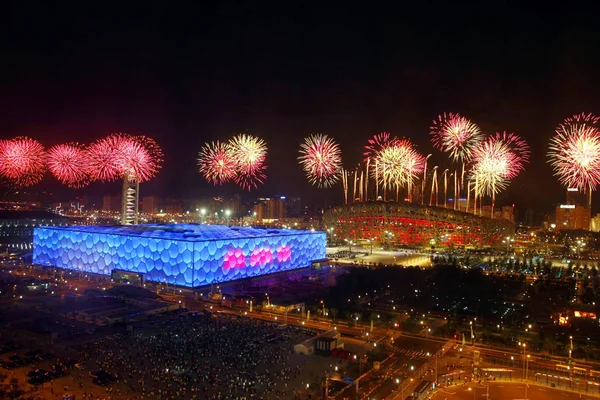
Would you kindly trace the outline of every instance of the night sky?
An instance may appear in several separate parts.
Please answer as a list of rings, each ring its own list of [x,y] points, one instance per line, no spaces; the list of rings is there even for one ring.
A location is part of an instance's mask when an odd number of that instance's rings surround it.
[[[204,2],[196,6],[173,8],[174,2],[149,2],[98,8],[86,3],[58,8],[18,0],[3,5],[0,111],[0,138],[28,135],[48,146],[67,141],[89,142],[111,132],[141,133],[155,138],[165,149],[165,164],[156,180],[142,187],[143,194],[190,196],[234,193],[234,186],[212,189],[196,171],[196,154],[204,141],[229,138],[233,133],[246,132],[261,136],[269,143],[268,182],[255,193],[298,195],[310,200],[343,201],[341,186],[326,190],[310,188],[295,160],[299,143],[307,134],[324,131],[341,142],[346,168],[358,162],[368,136],[383,131],[411,138],[423,154],[434,153],[430,164],[448,167],[447,156],[433,149],[429,141],[429,125],[436,115],[445,111],[459,112],[475,121],[487,133],[504,130],[521,134],[532,147],[532,162],[498,199],[497,203],[548,210],[566,196],[546,164],[547,143],[556,125],[566,117],[582,111],[600,113],[598,101],[599,57],[597,22],[593,12],[515,8],[497,2],[484,8],[443,7],[427,1],[401,8],[376,8],[368,1],[355,9],[350,1],[336,7],[300,2],[296,10],[287,1],[268,5],[250,5],[234,1]],[[92,184],[88,191],[119,190],[117,185]],[[50,177],[37,187],[58,188]]]

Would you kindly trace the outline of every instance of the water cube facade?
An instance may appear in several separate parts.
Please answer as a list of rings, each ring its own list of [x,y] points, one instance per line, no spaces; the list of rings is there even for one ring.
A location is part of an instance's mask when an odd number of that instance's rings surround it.
[[[168,225],[96,226],[40,227],[34,229],[33,263],[37,264],[106,275],[110,275],[114,269],[144,274],[146,280],[193,287],[307,267],[314,261],[325,259],[326,236],[323,232],[235,227],[216,225],[186,224]]]

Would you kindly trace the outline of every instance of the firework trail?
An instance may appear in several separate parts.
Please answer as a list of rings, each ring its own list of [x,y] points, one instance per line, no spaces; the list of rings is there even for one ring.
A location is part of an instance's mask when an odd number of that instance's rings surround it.
[[[338,144],[331,138],[326,135],[320,134],[316,134],[305,138],[304,143],[301,144],[298,159],[304,170],[311,184],[321,187],[329,187],[338,181],[340,171],[342,167],[341,151]]]
[[[84,147],[77,143],[63,144],[54,146],[47,151],[47,165],[50,172],[61,182],[72,188],[80,188],[86,186],[90,181]]]
[[[382,132],[372,136],[368,141],[364,148],[364,161],[366,165],[366,183],[365,192],[368,193],[368,184],[370,175],[375,178],[375,199],[379,199],[379,187],[381,183],[377,178],[380,176],[377,161],[377,156],[385,149],[394,143],[398,138],[392,138],[390,133],[386,132]]]
[[[410,141],[405,139],[401,140],[396,139],[380,151],[375,158],[375,163],[377,168],[374,172],[376,181],[383,184],[384,189],[390,189],[395,186],[397,192],[400,187],[409,186],[409,193],[415,178],[423,172],[425,158],[416,151],[413,145]]]
[[[198,156],[198,166],[200,172],[208,182],[211,182],[215,185],[220,185],[229,182],[235,178],[237,167],[234,156],[233,149],[228,144],[217,141],[216,142],[206,143],[202,148]]]
[[[17,137],[16,139],[0,141],[0,176],[4,177],[12,184],[17,187],[26,187],[35,184],[41,180],[46,170],[46,153],[43,147],[38,141],[25,137]]]

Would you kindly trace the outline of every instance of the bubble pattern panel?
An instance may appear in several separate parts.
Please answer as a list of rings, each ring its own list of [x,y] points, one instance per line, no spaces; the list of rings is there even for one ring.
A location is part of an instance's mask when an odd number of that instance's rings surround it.
[[[152,229],[125,231],[116,226],[112,231],[106,227],[41,227],[34,229],[34,241],[33,262],[37,264],[107,275],[115,269],[145,274],[145,280],[194,287],[311,266],[312,261],[325,259],[326,234],[319,232],[284,230],[259,230],[250,227],[245,238],[243,228],[236,229],[231,239],[208,239],[203,229],[193,226],[194,234],[163,234],[145,234]],[[224,237],[227,231],[219,228],[219,238]]]

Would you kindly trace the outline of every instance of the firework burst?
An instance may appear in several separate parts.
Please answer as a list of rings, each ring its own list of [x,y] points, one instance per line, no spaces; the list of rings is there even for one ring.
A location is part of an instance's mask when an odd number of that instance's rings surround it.
[[[364,148],[365,150],[363,154],[365,163],[366,162],[372,163],[377,157],[380,153],[394,143],[398,139],[392,139],[390,133],[384,132],[375,135],[369,139],[367,144]]]
[[[32,185],[40,181],[44,174],[46,167],[45,163],[46,159],[46,154],[44,148],[38,141],[25,137],[17,137],[17,138],[0,142],[0,176],[4,177],[12,184],[18,187],[24,187]]]
[[[496,194],[507,187],[511,179],[515,178],[524,168],[524,165],[529,161],[530,151],[529,146],[519,135],[505,132],[490,136],[482,142],[473,151],[473,164],[471,172],[471,180],[474,185],[476,197],[481,197],[485,195],[490,195],[494,200]]]
[[[413,145],[409,140],[404,139],[402,140],[391,140],[388,145],[378,152],[374,160],[378,168],[372,170],[375,175],[376,180],[383,183],[384,187],[402,187],[406,185],[412,185],[414,180],[423,170],[425,158],[416,151]]]
[[[83,146],[77,143],[71,144],[63,144],[54,146],[47,151],[47,163],[49,171],[60,181],[70,187],[75,188],[80,188],[86,186],[90,180]]]
[[[236,174],[234,179],[236,183],[244,189],[251,190],[252,187],[256,187],[263,182],[266,177],[265,173],[266,167],[265,163],[266,159],[267,149],[264,140],[254,136],[243,134],[239,134],[228,142],[233,157],[236,163]]]
[[[117,157],[118,171],[119,175],[127,175],[134,178],[140,182],[148,181],[156,175],[160,169],[163,155],[160,146],[152,139],[143,135],[129,136],[120,134],[122,138],[117,148]]]
[[[122,134],[112,134],[107,137],[98,140],[93,143],[86,149],[85,156],[91,180],[98,180],[106,182],[114,180],[121,177],[120,160],[120,156],[119,149],[124,138]]]
[[[561,126],[565,126],[579,124],[596,125],[600,121],[600,117],[593,115],[595,114],[582,112],[583,113],[576,114],[571,117],[566,118]]]
[[[306,138],[300,147],[300,155],[298,159],[304,170],[311,184],[321,187],[329,187],[338,181],[339,175],[342,165],[341,152],[338,144],[331,138],[323,134],[315,134]]]
[[[199,170],[206,180],[213,183],[214,185],[226,183],[234,179],[237,171],[237,166],[231,145],[217,141],[216,142],[206,143],[202,148],[198,156],[198,164]]]
[[[457,114],[451,113],[443,113],[434,121],[430,129],[431,140],[435,147],[444,152],[449,153],[451,160],[465,163],[471,160],[473,151],[482,140],[482,134],[478,126],[468,119]]]
[[[88,171],[92,180],[111,181],[126,175],[134,177],[141,182],[146,181],[154,177],[160,168],[162,160],[162,151],[154,140],[144,136],[131,136],[126,134],[116,133],[92,143],[85,152]]]
[[[555,136],[551,139],[548,154],[549,160],[560,183],[568,187],[576,187],[582,191],[595,190],[600,180],[600,131],[595,127],[582,123],[572,123],[577,121],[566,122],[557,128]]]

